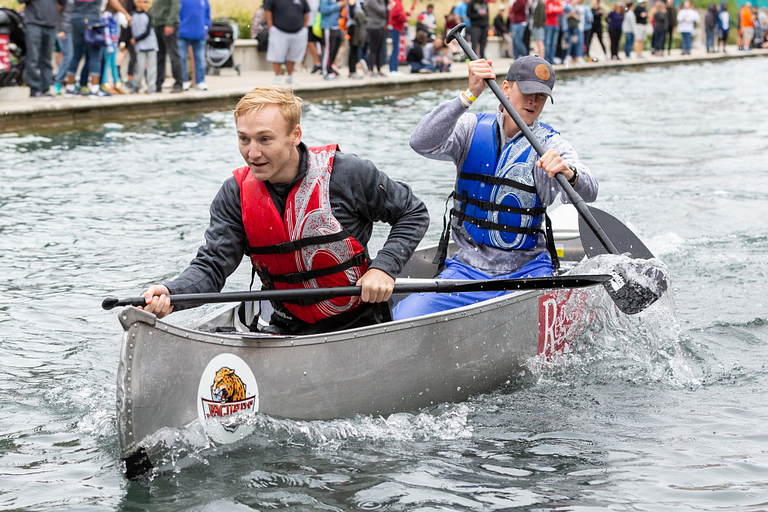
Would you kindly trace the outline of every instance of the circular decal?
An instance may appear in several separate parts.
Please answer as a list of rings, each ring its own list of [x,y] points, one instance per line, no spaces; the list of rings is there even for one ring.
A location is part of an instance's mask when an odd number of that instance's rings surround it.
[[[538,78],[544,81],[545,81],[549,80],[550,76],[550,72],[548,68],[545,64],[539,64],[535,69],[535,73]]]
[[[244,425],[232,424],[227,417],[237,414],[257,412],[259,407],[259,398],[257,382],[249,366],[240,358],[232,354],[220,354],[210,361],[203,372],[200,381],[198,391],[198,414],[210,438],[219,443],[231,443],[243,438],[253,431],[255,427]]]

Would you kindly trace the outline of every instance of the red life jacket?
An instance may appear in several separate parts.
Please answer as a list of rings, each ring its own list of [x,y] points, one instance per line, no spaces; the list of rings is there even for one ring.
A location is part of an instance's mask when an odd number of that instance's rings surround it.
[[[249,246],[249,252],[254,268],[268,289],[294,289],[345,286],[354,285],[367,269],[368,265],[365,248],[345,231],[332,212],[329,196],[329,187],[334,157],[339,146],[335,145],[308,148],[308,169],[306,177],[296,184],[290,192],[286,201],[284,218],[281,217],[264,183],[253,177],[248,166],[237,169],[233,173],[240,187],[242,215]],[[309,304],[283,302],[284,306],[296,317],[310,324],[359,308],[363,304],[359,296],[351,297],[340,297]]]

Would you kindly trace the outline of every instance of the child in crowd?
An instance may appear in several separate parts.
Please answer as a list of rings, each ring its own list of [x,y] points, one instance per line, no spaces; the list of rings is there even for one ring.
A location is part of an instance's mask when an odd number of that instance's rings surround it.
[[[118,13],[112,6],[108,5],[102,15],[102,22],[104,26],[105,44],[104,61],[101,84],[103,90],[112,94],[122,94],[127,92],[123,87],[121,83],[121,79],[116,60],[120,35],[121,27],[127,28],[127,20],[122,13]],[[109,79],[111,73],[111,86]]]
[[[138,89],[141,85],[142,76],[146,81],[146,93],[151,94],[156,92],[158,44],[151,17],[148,12],[152,4],[151,0],[135,0],[136,13],[132,17],[132,37],[131,42],[134,46],[136,54],[136,81],[134,85]]]
[[[425,58],[424,47],[427,43],[428,36],[426,32],[421,31],[416,34],[413,42],[409,45],[406,57],[406,62],[410,65],[412,73],[430,73],[434,71],[435,67],[430,59]]]
[[[132,38],[132,30],[122,29],[120,35],[120,39],[118,45],[118,53],[116,59],[118,70],[120,70],[125,59],[128,58],[127,75],[127,81],[125,81],[126,88],[130,90],[134,89],[133,85],[136,60],[135,52],[133,46],[130,42]],[[136,10],[135,5],[133,0],[120,0],[122,5],[130,15],[134,14]]]
[[[451,65],[451,57],[447,47],[444,42],[443,37],[438,35],[432,42],[432,43],[425,46],[424,51],[425,58],[429,59],[437,72],[449,72]]]

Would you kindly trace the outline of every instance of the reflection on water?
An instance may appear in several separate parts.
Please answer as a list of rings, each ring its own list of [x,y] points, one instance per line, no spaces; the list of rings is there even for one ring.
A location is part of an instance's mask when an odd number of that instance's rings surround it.
[[[207,207],[224,179],[240,164],[230,112],[218,112],[186,118],[103,124],[89,131],[0,136],[0,404],[0,508],[36,510],[124,509],[129,510],[313,509],[462,510],[696,510],[760,508],[768,499],[762,483],[768,462],[764,395],[768,338],[766,295],[768,188],[765,157],[768,118],[753,94],[764,82],[760,59],[580,77],[559,82],[542,119],[562,132],[601,181],[599,206],[626,223],[671,270],[673,294],[636,317],[617,316],[603,306],[579,345],[554,363],[531,362],[525,374],[491,395],[387,418],[362,417],[326,422],[297,422],[257,416],[255,434],[232,446],[176,444],[195,459],[189,467],[150,481],[129,483],[122,478],[115,424],[115,384],[121,330],[114,313],[99,309],[105,295],[134,296],[149,284],[175,277],[194,256],[207,223]],[[370,159],[394,178],[408,183],[426,202],[433,220],[425,241],[438,240],[444,203],[456,177],[449,164],[419,158],[406,144],[418,120],[435,105],[459,91],[432,91],[411,96],[308,104],[302,122],[307,144],[339,143],[342,149]],[[228,282],[228,290],[246,289],[250,276],[245,264]],[[373,252],[382,244],[388,230],[382,225],[374,230]],[[477,109],[495,108],[491,93],[480,96]],[[201,314],[193,310],[176,314],[182,325]]]

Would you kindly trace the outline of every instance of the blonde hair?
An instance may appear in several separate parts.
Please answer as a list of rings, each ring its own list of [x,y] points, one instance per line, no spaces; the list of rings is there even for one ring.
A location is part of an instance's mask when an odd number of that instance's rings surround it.
[[[235,122],[241,116],[260,111],[265,105],[276,105],[287,123],[289,132],[300,123],[302,107],[303,101],[291,91],[278,85],[271,85],[257,87],[248,92],[238,103],[234,111]]]

